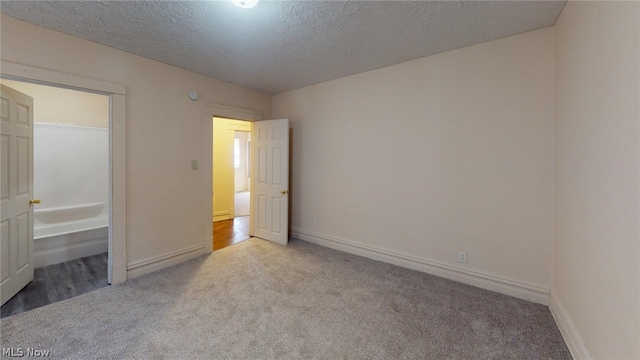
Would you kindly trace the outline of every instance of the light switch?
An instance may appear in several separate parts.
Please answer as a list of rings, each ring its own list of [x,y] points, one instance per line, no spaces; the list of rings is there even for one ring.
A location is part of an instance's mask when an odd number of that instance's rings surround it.
[[[196,160],[192,160],[191,163],[191,169],[193,170],[197,170],[198,168],[198,161]]]

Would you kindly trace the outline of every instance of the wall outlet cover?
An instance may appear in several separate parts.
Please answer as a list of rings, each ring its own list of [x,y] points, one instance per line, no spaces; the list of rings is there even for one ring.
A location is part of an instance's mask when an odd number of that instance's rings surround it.
[[[458,262],[462,263],[466,263],[467,261],[467,253],[463,251],[459,251],[461,252],[458,252]]]

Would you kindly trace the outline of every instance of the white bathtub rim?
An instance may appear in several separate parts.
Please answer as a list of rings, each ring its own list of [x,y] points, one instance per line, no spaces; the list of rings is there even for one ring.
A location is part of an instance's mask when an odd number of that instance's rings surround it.
[[[94,203],[90,203],[75,205],[55,207],[34,210],[34,217],[38,222],[45,223],[51,223],[68,222],[70,221],[98,217],[103,214],[107,204],[104,202],[96,202]]]
[[[34,240],[39,240],[51,237],[70,234],[78,232],[87,231],[107,227],[109,226],[109,217],[102,217],[100,218],[94,218],[75,221],[57,223],[50,225],[39,225],[34,227]]]
[[[50,208],[38,209],[34,209],[34,215],[41,215],[51,213],[56,213],[65,212],[69,211],[74,212],[77,210],[94,209],[101,209],[107,204],[103,202],[96,202],[94,203],[90,203],[77,205],[63,206]]]

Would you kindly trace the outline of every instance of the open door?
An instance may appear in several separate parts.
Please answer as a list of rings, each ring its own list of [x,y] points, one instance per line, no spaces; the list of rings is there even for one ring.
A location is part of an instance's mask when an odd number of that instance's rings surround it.
[[[1,208],[0,235],[0,291],[1,303],[4,304],[30,282],[34,279],[33,258],[33,214],[32,203],[38,202],[31,200],[33,196],[33,99],[2,84],[1,89],[1,126],[0,156],[1,160],[0,171],[0,204]]]
[[[254,236],[286,245],[288,241],[288,217],[289,171],[289,119],[280,119],[272,120],[257,121],[253,123],[252,144],[253,177],[252,182],[252,209]]]

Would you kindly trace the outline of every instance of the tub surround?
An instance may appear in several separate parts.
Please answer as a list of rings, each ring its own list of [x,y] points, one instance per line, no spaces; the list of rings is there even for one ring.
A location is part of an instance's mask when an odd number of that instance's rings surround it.
[[[42,203],[34,208],[34,266],[37,268],[98,254],[108,251],[109,204],[108,191],[108,128],[55,124],[35,123],[34,128],[34,184],[35,196],[42,199]]]
[[[35,211],[54,208],[60,210],[67,207],[72,210],[74,206],[109,202],[108,184],[109,172],[109,128],[104,128],[58,124],[34,123],[34,186],[35,196],[41,199],[42,203],[35,207]]]

